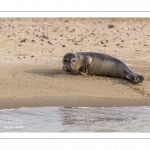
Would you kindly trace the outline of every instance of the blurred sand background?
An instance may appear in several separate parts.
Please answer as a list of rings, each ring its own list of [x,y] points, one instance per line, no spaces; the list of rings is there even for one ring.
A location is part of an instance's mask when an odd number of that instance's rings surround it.
[[[0,69],[0,109],[7,108],[27,107],[48,106],[63,106],[67,107],[84,106],[142,106],[150,105],[150,18],[79,18],[8,18],[0,18]],[[79,75],[73,75],[62,70],[62,58],[65,53],[70,52],[78,52],[80,51],[99,52],[111,55],[120,59],[134,72],[140,75],[143,75],[145,79],[143,83],[137,84],[133,84],[129,81],[122,79],[98,76],[92,76],[86,77]],[[107,27],[111,24],[112,28]]]

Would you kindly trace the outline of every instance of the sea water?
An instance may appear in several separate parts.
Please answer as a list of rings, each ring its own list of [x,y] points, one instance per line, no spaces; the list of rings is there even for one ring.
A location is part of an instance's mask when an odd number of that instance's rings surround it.
[[[150,132],[150,106],[141,106],[139,107],[72,107],[68,108],[64,107],[34,107],[24,108],[10,109],[6,109],[0,110],[0,132]]]

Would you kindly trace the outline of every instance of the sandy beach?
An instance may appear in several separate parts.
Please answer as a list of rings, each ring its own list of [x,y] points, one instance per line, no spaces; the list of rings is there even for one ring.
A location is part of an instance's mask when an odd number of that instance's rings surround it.
[[[98,107],[101,106],[150,106],[150,36],[150,19],[146,18],[67,18],[0,18],[0,47],[1,45],[0,54],[0,109],[9,108],[48,106],[63,106],[67,107],[86,106]],[[144,83],[134,84],[129,81],[117,78],[97,76],[84,76],[71,74],[62,70],[62,57],[68,52],[97,52],[104,53],[116,57],[121,60],[134,72],[140,75],[144,75]],[[113,25],[111,29],[108,25]]]

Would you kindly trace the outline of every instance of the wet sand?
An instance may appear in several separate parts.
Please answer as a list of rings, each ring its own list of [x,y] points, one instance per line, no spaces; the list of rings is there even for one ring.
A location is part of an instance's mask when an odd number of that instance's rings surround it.
[[[0,20],[0,36],[1,34],[0,44],[1,48],[0,53],[0,109],[7,108],[29,107],[46,106],[64,106],[68,107],[83,106],[146,106],[150,105],[150,46],[149,42],[150,36],[150,19],[144,18],[132,18],[128,19],[124,18],[107,18],[109,19],[101,18],[45,18],[39,19],[41,18],[8,18],[10,19],[2,18]],[[97,76],[92,76],[86,77],[79,75],[73,75],[62,70],[62,58],[65,53],[70,52],[80,52],[99,52],[111,55],[120,59],[134,72],[140,75],[143,75],[145,79],[143,83],[138,84],[134,84],[126,80],[116,78]],[[110,24],[114,27],[109,26]]]

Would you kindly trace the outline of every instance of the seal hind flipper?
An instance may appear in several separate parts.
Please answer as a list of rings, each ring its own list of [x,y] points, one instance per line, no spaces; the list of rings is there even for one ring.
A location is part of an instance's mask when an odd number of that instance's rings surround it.
[[[144,78],[143,76],[139,75],[136,74],[132,72],[129,72],[125,74],[125,77],[132,82],[137,83],[143,82]]]

